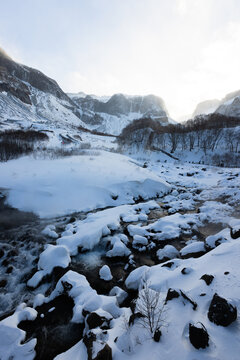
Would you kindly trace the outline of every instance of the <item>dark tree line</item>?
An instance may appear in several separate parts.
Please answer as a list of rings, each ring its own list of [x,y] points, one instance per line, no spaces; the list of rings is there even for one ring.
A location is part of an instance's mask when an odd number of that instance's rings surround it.
[[[150,149],[153,148],[158,149],[169,150],[172,154],[178,149],[191,151],[195,149],[199,149],[203,150],[205,154],[209,151],[214,151],[220,142],[223,142],[226,149],[231,152],[238,152],[240,145],[240,132],[235,131],[235,127],[240,126],[240,118],[236,117],[230,117],[215,113],[208,115],[204,115],[198,116],[193,119],[181,124],[171,124],[164,126],[160,122],[150,118],[146,118],[134,121],[124,128],[119,137],[119,144],[126,145],[136,144],[141,145],[144,141],[147,145],[145,146]],[[148,137],[147,142],[144,138]]]

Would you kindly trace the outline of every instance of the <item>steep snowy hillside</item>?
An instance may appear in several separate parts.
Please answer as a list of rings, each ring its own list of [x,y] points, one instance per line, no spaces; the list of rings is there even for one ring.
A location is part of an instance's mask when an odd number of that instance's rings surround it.
[[[129,96],[121,94],[116,94],[109,98],[107,97],[97,97],[93,95],[86,95],[82,92],[77,94],[68,94],[71,98],[78,106],[81,113],[81,119],[89,126],[93,129],[104,132],[118,135],[122,129],[134,120],[146,117],[150,117],[157,120],[163,124],[167,124],[172,120],[168,118],[168,114],[164,103],[162,99],[154,95],[142,96]]]
[[[6,128],[17,126],[28,127],[34,122],[53,124],[57,127],[73,125],[87,126],[80,120],[80,115],[75,104],[72,101],[61,89],[56,82],[39,71],[17,63],[12,60],[4,51],[0,49],[0,123],[1,127]]]
[[[192,115],[192,119],[193,118],[198,115],[205,114],[213,113],[218,107],[220,103],[220,100],[216,99],[212,99],[214,100],[207,100],[199,103],[196,108]]]
[[[216,112],[227,116],[233,116],[240,117],[240,91],[236,91],[236,92],[229,94],[222,100],[220,105],[216,110]]]
[[[199,115],[206,114],[214,113],[219,113],[226,116],[239,117],[240,117],[240,90],[238,90],[228,94],[221,100],[216,99],[203,101],[204,102],[199,103],[196,108],[192,115],[192,118]]]

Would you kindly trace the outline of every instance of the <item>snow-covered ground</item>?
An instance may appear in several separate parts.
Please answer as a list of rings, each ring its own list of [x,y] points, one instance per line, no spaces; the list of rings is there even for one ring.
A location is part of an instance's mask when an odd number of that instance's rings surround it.
[[[170,360],[177,357],[181,359],[197,359],[238,360],[240,348],[238,315],[228,326],[217,325],[210,319],[209,308],[215,293],[226,300],[233,313],[240,310],[239,264],[240,248],[240,202],[239,169],[218,168],[179,162],[163,154],[138,154],[131,157],[105,151],[89,149],[81,155],[55,159],[37,159],[30,156],[0,164],[0,186],[7,195],[7,203],[21,210],[32,211],[41,216],[41,244],[33,238],[22,240],[23,228],[15,231],[15,255],[8,255],[8,241],[1,231],[0,250],[0,268],[1,300],[7,295],[8,303],[0,311],[13,310],[14,298],[24,299],[28,304],[21,304],[13,314],[0,321],[0,358],[33,359],[38,348],[36,344],[46,349],[42,358],[47,358],[49,326],[56,322],[55,332],[61,338],[65,326],[83,324],[83,332],[66,350],[59,345],[52,358],[64,360],[76,359],[87,360],[89,352],[94,359],[100,351],[103,357],[116,360],[145,358]],[[152,298],[158,300],[154,310],[160,317],[154,329],[161,331],[160,341],[154,341],[147,325],[137,312],[144,308],[142,303],[146,289]],[[209,338],[208,346],[198,350],[191,344],[189,334],[189,322],[207,330]],[[65,296],[72,301],[72,314],[57,332],[60,312],[57,306],[57,298]],[[23,277],[18,277],[24,262],[29,274]],[[44,341],[39,329],[41,322],[47,334]],[[21,286],[14,288],[13,279],[21,281]],[[27,320],[28,326],[17,327],[22,320]],[[101,137],[97,137],[96,146],[101,146]],[[27,241],[29,246],[20,247],[22,241]],[[132,301],[138,302],[135,313]],[[113,142],[109,137],[108,149]],[[85,133],[86,139],[94,135]],[[52,137],[52,147],[57,137]],[[14,268],[8,274],[9,265]],[[27,335],[27,343],[21,343]]]
[[[0,180],[0,188],[6,188],[8,191],[8,204],[21,210],[26,211],[31,211],[42,217],[50,217],[82,211],[89,211],[94,209],[131,203],[140,196],[144,199],[152,198],[157,196],[157,194],[162,195],[169,191],[171,187],[159,177],[152,172],[137,165],[129,158],[119,154],[101,151],[94,153],[90,150],[86,155],[76,156],[52,160],[46,160],[36,159],[32,157],[23,157],[19,159],[0,164],[1,177]]]

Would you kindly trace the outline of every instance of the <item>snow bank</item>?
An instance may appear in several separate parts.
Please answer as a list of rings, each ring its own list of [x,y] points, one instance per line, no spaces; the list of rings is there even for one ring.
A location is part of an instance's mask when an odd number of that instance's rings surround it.
[[[21,343],[24,341],[26,333],[22,330],[17,327],[20,322],[24,320],[34,320],[37,316],[37,310],[27,307],[25,303],[19,305],[14,314],[1,321],[0,322],[0,356],[1,360],[17,359],[18,360],[33,360],[35,357],[35,353],[34,349],[37,342],[37,340],[33,339],[23,344]]]
[[[124,205],[90,214],[89,214],[85,220],[75,222],[74,227],[70,228],[68,226],[67,230],[71,231],[71,235],[65,235],[60,237],[56,242],[60,245],[65,245],[72,255],[76,255],[79,247],[80,247],[86,250],[92,249],[96,245],[97,245],[103,236],[111,235],[111,230],[116,230],[120,228],[121,219],[127,216],[140,216],[137,213],[140,208],[142,213],[150,212],[148,210],[160,207],[155,201],[150,201],[146,203],[133,205]],[[108,255],[115,254],[114,256],[124,256],[129,254],[130,252],[124,244],[127,240],[126,236],[122,235],[119,237],[112,239],[113,248]]]
[[[128,157],[118,154],[101,151],[98,156],[85,155],[51,160],[37,160],[31,157],[25,157],[3,163],[0,164],[0,187],[9,189],[9,193],[7,201],[12,206],[25,211],[32,211],[42,217],[49,217],[66,214],[78,211],[88,211],[93,209],[132,203],[140,196],[144,199],[150,198],[167,193],[172,188],[168,184],[159,177],[148,170],[134,164]]]

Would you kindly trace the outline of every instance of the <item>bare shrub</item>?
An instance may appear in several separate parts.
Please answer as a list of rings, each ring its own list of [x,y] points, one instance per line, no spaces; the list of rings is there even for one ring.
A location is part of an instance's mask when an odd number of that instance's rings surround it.
[[[144,279],[144,285],[142,290],[140,291],[136,306],[136,312],[138,312],[143,316],[139,320],[139,322],[144,328],[148,330],[151,336],[154,337],[154,334],[158,331],[160,331],[160,329],[165,323],[165,316],[166,310],[165,312],[164,304],[160,298],[160,292],[153,290],[149,287],[149,282]]]

